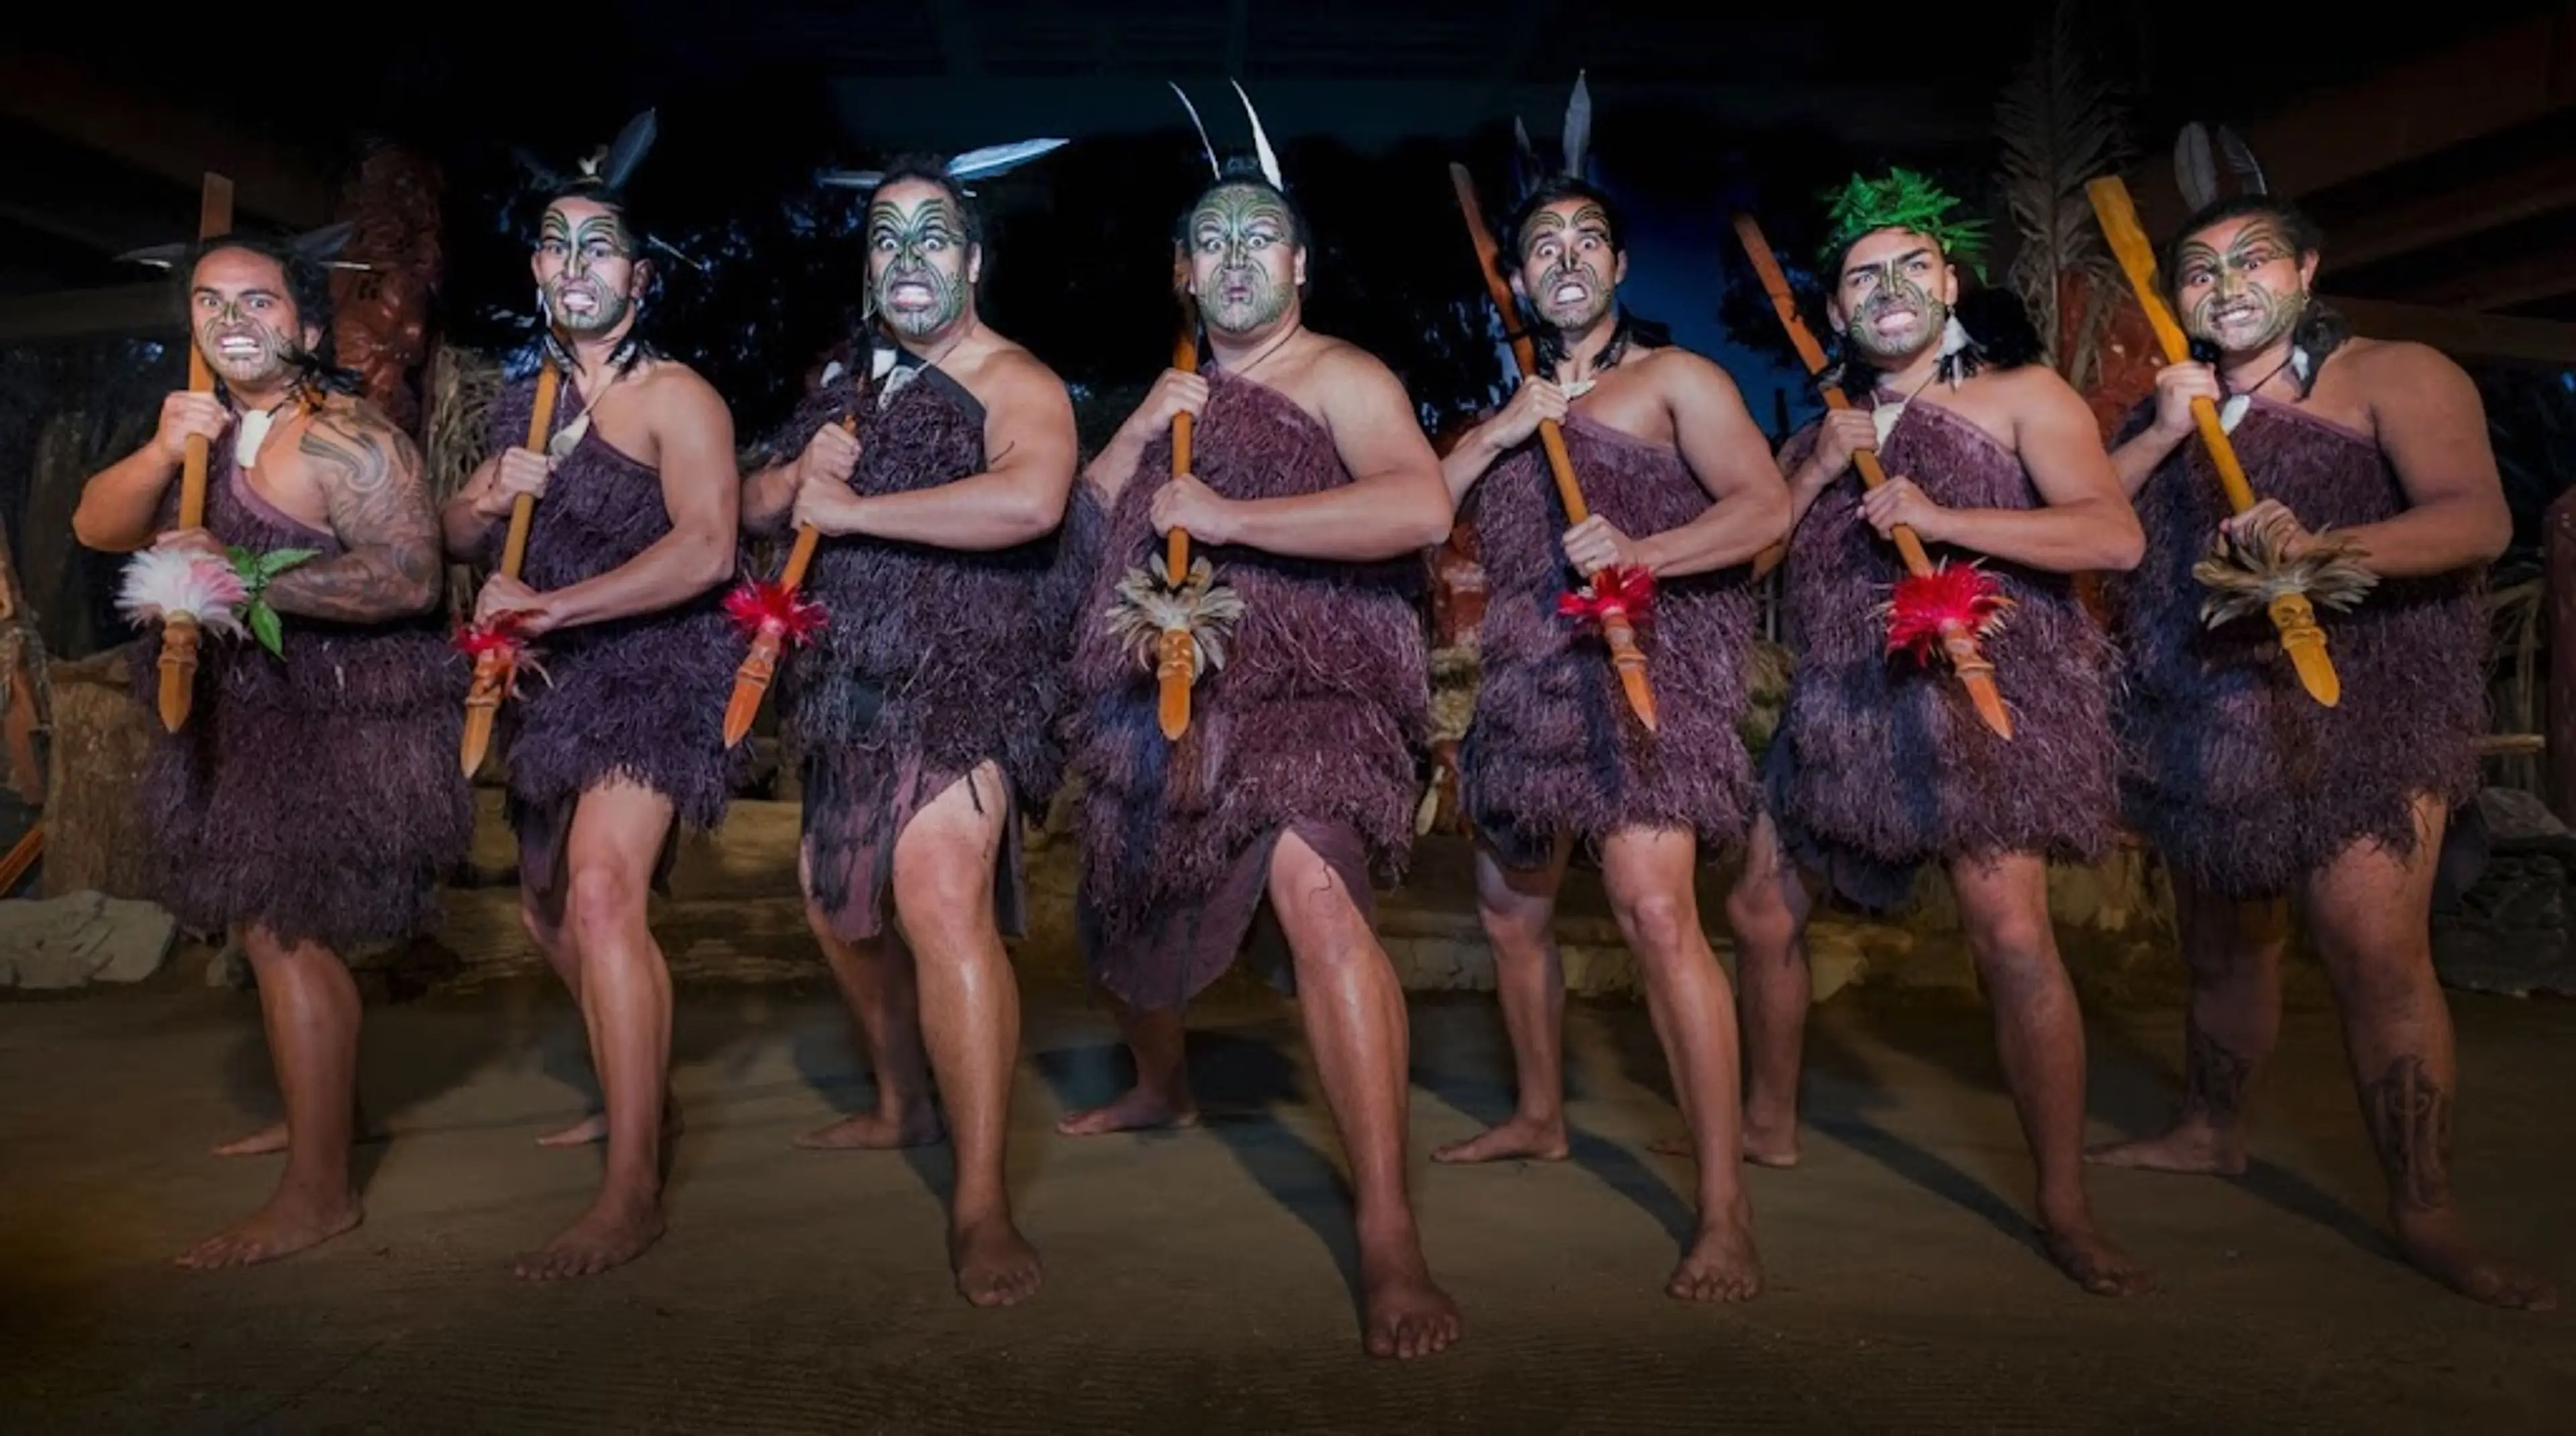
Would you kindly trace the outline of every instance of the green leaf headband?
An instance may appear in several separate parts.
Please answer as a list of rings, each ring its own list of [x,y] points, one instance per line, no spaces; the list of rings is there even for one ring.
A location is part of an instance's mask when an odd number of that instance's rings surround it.
[[[1828,190],[1821,196],[1830,207],[1827,219],[1828,238],[1819,252],[1820,268],[1830,271],[1856,240],[1877,230],[1902,229],[1934,238],[1946,257],[1969,268],[1982,282],[1986,221],[1961,215],[1963,203],[1927,177],[1903,168],[1891,168],[1885,178],[1874,180],[1855,174],[1838,190]]]

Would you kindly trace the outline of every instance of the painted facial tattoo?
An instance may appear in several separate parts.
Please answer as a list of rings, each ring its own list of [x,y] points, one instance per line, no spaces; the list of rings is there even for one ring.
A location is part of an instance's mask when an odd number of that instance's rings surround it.
[[[916,340],[934,334],[954,323],[964,313],[968,287],[968,248],[963,218],[949,196],[936,185],[902,181],[877,195],[867,210],[868,273],[872,306],[899,334]]]
[[[1212,191],[1190,217],[1188,228],[1192,289],[1208,325],[1231,334],[1261,330],[1283,318],[1295,296],[1295,228],[1292,216],[1278,197],[1256,185],[1227,185]]]
[[[1939,293],[1946,287],[1946,265],[1933,239],[1907,231],[1884,231],[1862,237],[1847,253],[1838,282],[1835,303],[1846,321],[1845,337],[1863,353],[1878,360],[1912,357],[1941,335],[1951,312]]]
[[[628,318],[634,304],[638,259],[634,237],[614,210],[589,199],[564,199],[550,206],[542,218],[535,267],[550,325],[576,335],[607,334]]]
[[[191,324],[198,344],[218,378],[233,388],[264,389],[285,382],[303,345],[300,319],[281,266],[267,257],[239,249],[220,249],[202,259],[195,268],[190,295]]]
[[[2188,332],[2230,354],[2257,353],[2292,332],[2307,299],[2296,248],[2276,218],[2258,213],[2232,228],[2224,223],[2191,238],[2179,248],[2176,279],[2177,292]]]
[[[1617,258],[1613,250],[1607,213],[1595,202],[1577,199],[1552,203],[1531,216],[1523,229],[1520,279],[1536,313],[1546,323],[1562,331],[1579,332],[1590,328],[1610,312],[1615,301]]]

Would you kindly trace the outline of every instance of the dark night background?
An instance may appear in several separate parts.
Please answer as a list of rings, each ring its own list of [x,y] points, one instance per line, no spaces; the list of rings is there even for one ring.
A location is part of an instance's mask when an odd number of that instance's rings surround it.
[[[1995,96],[2047,14],[2044,4],[1778,7],[1749,14],[1636,3],[1274,4],[1243,0],[701,6],[654,0],[553,8],[458,6],[431,11],[193,11],[181,25],[81,24],[56,11],[34,42],[305,152],[332,174],[373,136],[427,149],[446,169],[448,250],[441,314],[449,340],[484,348],[503,341],[494,315],[527,309],[524,215],[502,203],[519,181],[508,148],[521,144],[561,166],[605,143],[634,110],[658,106],[662,132],[638,189],[649,216],[712,271],[674,270],[653,324],[659,338],[720,385],[748,436],[778,419],[811,360],[845,332],[859,288],[850,195],[813,184],[816,168],[870,164],[901,148],[952,150],[1039,134],[1074,143],[984,190],[991,220],[985,312],[1090,396],[1085,419],[1159,368],[1168,346],[1167,229],[1198,175],[1196,149],[1165,80],[1187,86],[1222,148],[1246,138],[1228,75],[1250,91],[1319,234],[1311,322],[1378,352],[1401,372],[1434,425],[1483,403],[1505,376],[1442,168],[1464,158],[1499,205],[1514,114],[1551,157],[1574,72],[1589,69],[1597,112],[1595,151],[1634,214],[1630,304],[1730,366],[1764,424],[1808,405],[1766,313],[1727,289],[1737,271],[1726,214],[1749,205],[1784,252],[1805,253],[1818,190],[1861,165],[1918,164],[1980,201],[1993,201]],[[2126,87],[2134,129],[2155,149],[2184,118],[2246,116],[2528,6],[2467,2],[2409,9],[2403,27],[2337,23],[2311,7],[2198,8],[2119,1],[2086,7],[2084,26],[2101,71]],[[7,268],[15,291],[133,282],[132,269],[19,244]],[[172,238],[190,222],[185,194],[160,196]]]

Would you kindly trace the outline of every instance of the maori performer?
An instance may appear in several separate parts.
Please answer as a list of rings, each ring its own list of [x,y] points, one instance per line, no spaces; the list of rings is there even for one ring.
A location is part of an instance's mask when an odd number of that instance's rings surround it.
[[[1725,371],[1630,314],[1617,298],[1628,265],[1617,208],[1582,172],[1589,111],[1581,88],[1567,124],[1565,170],[1536,180],[1505,224],[1513,293],[1534,317],[1542,374],[1452,449],[1442,465],[1454,497],[1474,489],[1489,593],[1481,633],[1483,683],[1462,752],[1462,806],[1476,827],[1479,914],[1493,951],[1520,1099],[1512,1117],[1487,1132],[1434,1152],[1435,1161],[1564,1160],[1561,964],[1551,933],[1556,896],[1576,845],[1600,865],[1618,924],[1638,958],[1684,1114],[1699,1148],[1731,1152],[1741,1145],[1737,1026],[1727,980],[1703,934],[1693,881],[1701,854],[1741,842],[1758,802],[1740,731],[1753,612],[1745,564],[1788,530],[1789,495],[1766,440]],[[1679,1299],[1740,1300],[1757,1294],[1761,1279],[1739,1163],[1709,1162],[1700,1168],[1700,1228],[1665,1290]],[[1635,720],[1599,641],[1562,608],[1569,584],[1608,565],[1642,569],[1654,586],[1639,634],[1660,699],[1656,733]],[[1558,422],[1591,517],[1571,527],[1535,434],[1546,420]]]
[[[1853,178],[1834,199],[1821,266],[1855,404],[1799,431],[1781,450],[1799,517],[1787,562],[1788,618],[1797,659],[1788,702],[1765,763],[1766,805],[1728,911],[1739,944],[1749,1070],[1744,1158],[1775,1167],[1796,1162],[1796,1095],[1811,982],[1801,933],[1823,888],[1877,911],[1902,907],[1921,863],[1948,869],[1993,1021],[2006,1079],[2037,1166],[2039,1238],[2050,1257],[2089,1292],[2125,1296],[2148,1288],[2147,1274],[2096,1226],[2083,1183],[2084,1039],[2074,992],[2061,963],[2047,909],[2046,863],[2092,861],[2109,849],[2116,821],[2107,642],[2072,590],[2070,574],[2134,566],[2144,541],[2082,399],[2037,357],[2037,340],[2006,295],[1988,296],[1977,336],[1957,316],[1961,264],[1975,264],[1981,228],[1928,179],[1899,169],[1882,179]],[[1903,572],[1888,534],[1902,524],[1973,586],[1963,607],[1986,626],[1984,649],[2016,714],[2009,741],[1985,726],[1952,676],[1916,650],[1891,652],[1900,634],[1878,610]],[[1874,447],[1890,478],[1865,493],[1851,456]],[[1703,1164],[1734,1156],[1700,1148]]]
[[[131,661],[139,702],[155,705],[161,610],[195,611],[226,636],[203,646],[193,718],[175,734],[155,730],[141,791],[164,903],[189,927],[230,931],[252,962],[286,1122],[220,1151],[286,1150],[285,1172],[265,1207],[179,1258],[193,1268],[278,1259],[356,1227],[362,1212],[349,1172],[361,999],[344,961],[356,949],[420,935],[440,918],[437,882],[470,849],[471,795],[456,766],[464,676],[438,629],[442,574],[435,506],[415,443],[355,391],[357,376],[334,366],[328,278],[314,248],[235,234],[209,240],[179,258],[193,341],[217,380],[214,393],[173,392],[148,443],[87,481],[72,526],[90,549],[142,553],[127,576],[123,608],[147,627]],[[203,528],[177,529],[178,476],[191,436],[210,441]]]
[[[2239,1175],[2247,1166],[2244,1096],[2278,1041],[2280,964],[2296,899],[2339,998],[2347,1051],[2369,1134],[2387,1178],[2391,1218],[2403,1256],[2434,1279],[2482,1303],[2537,1310],[2555,1304],[2550,1284],[2472,1246],[2450,1192],[2450,1144],[2457,1077],[2451,1020],[2431,962],[2428,906],[2447,817],[2478,790],[2477,740],[2486,729],[2484,571],[2512,532],[2478,393],[2459,366],[2425,345],[2358,338],[2313,292],[2321,236],[2295,206],[2259,191],[2205,204],[2165,250],[2159,270],[2199,357],[2161,371],[2155,397],[2133,412],[2113,459],[2146,524],[2147,559],[2123,586],[2129,685],[2120,714],[2127,813],[2170,869],[2191,988],[2181,1115],[2168,1133],[2099,1150],[2100,1163],[2172,1172]],[[2262,615],[2262,599],[2204,587],[2196,569],[2249,586],[2241,567],[2205,562],[2220,535],[2278,568],[2357,564],[2378,582],[2347,611],[2318,610],[2343,692],[2331,709],[2303,693]],[[2191,414],[2194,398],[2212,400],[2261,502],[2233,517]]]
[[[959,1292],[975,1306],[1010,1306],[1036,1295],[1044,1277],[1039,1255],[1014,1224],[1004,1177],[1004,1147],[1021,1012],[1003,939],[1026,932],[1021,813],[1043,807],[1061,778],[1061,753],[1052,735],[1077,579],[1058,554],[1079,448],[1069,391],[1049,366],[980,318],[977,290],[987,262],[978,212],[950,160],[907,156],[856,180],[873,190],[866,211],[866,332],[855,366],[831,366],[786,427],[760,448],[744,494],[744,524],[767,536],[810,524],[823,536],[800,591],[825,609],[827,623],[784,662],[778,697],[803,764],[800,870],[809,921],[873,1054],[880,1106],[801,1138],[803,1147],[881,1149],[935,1141],[943,1126],[929,1095],[934,1074],[957,1159],[948,1244]]]
[[[739,487],[730,410],[704,378],[648,343],[638,329],[658,279],[628,197],[633,174],[654,134],[649,112],[571,178],[537,168],[546,197],[532,259],[544,326],[533,357],[560,379],[543,453],[526,448],[544,374],[518,373],[493,408],[489,454],[443,511],[448,553],[490,568],[474,612],[482,631],[529,643],[517,692],[501,704],[510,820],[519,840],[522,919],[583,1012],[606,1112],[541,1140],[550,1146],[607,1140],[603,1184],[590,1209],[545,1247],[518,1260],[519,1276],[546,1281],[596,1273],[640,1256],[663,1232],[660,1192],[665,1144],[677,1127],[666,1089],[672,1001],[667,965],[647,923],[648,896],[672,856],[679,825],[705,831],[722,819],[731,785],[718,724],[735,657],[717,589],[736,572]],[[534,500],[522,571],[515,579],[498,564],[513,507],[522,494]]]
[[[1310,235],[1254,117],[1259,165],[1222,168],[1209,148],[1212,182],[1184,211],[1176,236],[1213,362],[1202,375],[1169,369],[1086,471],[1082,502],[1107,516],[1088,605],[1076,638],[1067,742],[1081,780],[1078,926],[1094,978],[1116,1003],[1137,1061],[1141,1090],[1067,1124],[1078,1133],[1186,1119],[1180,1008],[1231,965],[1266,895],[1285,934],[1306,1026],[1356,1186],[1365,1350],[1381,1358],[1438,1353],[1460,1335],[1459,1314],[1428,1273],[1405,1181],[1407,1019],[1396,976],[1371,927],[1372,881],[1394,882],[1409,855],[1418,752],[1428,736],[1428,677],[1417,601],[1424,550],[1447,534],[1452,515],[1433,454],[1399,382],[1379,360],[1302,325]],[[1199,678],[1189,725],[1176,743],[1161,732],[1153,657],[1161,627],[1137,602],[1178,528],[1242,604],[1216,666]],[[1172,473],[1172,422],[1192,415],[1195,473]]]

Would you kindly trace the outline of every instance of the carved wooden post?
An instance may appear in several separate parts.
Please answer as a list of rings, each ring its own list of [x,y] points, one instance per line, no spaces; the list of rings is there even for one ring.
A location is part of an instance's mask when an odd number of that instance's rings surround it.
[[[2549,660],[2544,715],[2550,806],[2561,821],[2576,825],[2576,488],[2554,499],[2544,517],[2545,590]]]
[[[341,258],[368,266],[367,270],[333,270],[336,344],[339,362],[361,374],[365,395],[416,440],[422,439],[426,410],[419,387],[429,351],[430,300],[440,280],[440,179],[436,167],[425,157],[401,147],[379,144],[365,156],[343,194],[342,217],[355,227]]]
[[[122,898],[151,899],[156,896],[142,817],[136,802],[140,775],[160,724],[132,690],[131,645],[76,661],[54,663],[50,671],[53,705],[50,798],[44,815],[47,837],[40,895],[53,897],[87,889]]]
[[[11,554],[6,523],[0,521],[0,753],[5,753],[7,783],[24,803],[42,807],[47,787],[34,740],[45,725],[45,653],[32,610],[28,609]]]

